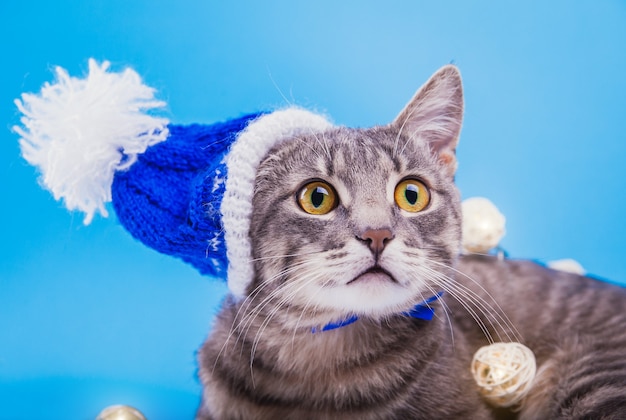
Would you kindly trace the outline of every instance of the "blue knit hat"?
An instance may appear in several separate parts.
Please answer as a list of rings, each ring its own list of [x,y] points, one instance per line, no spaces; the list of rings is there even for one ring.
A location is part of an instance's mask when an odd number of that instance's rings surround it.
[[[24,159],[40,169],[42,184],[70,209],[86,212],[85,223],[90,223],[96,211],[107,216],[105,204],[111,201],[121,223],[136,239],[160,252],[178,257],[196,267],[201,273],[227,279],[231,292],[238,297],[244,296],[253,278],[253,270],[249,234],[253,190],[257,167],[272,147],[297,135],[327,130],[332,126],[323,116],[301,109],[289,108],[268,113],[255,113],[217,124],[183,126],[170,124],[168,120],[151,114],[166,104],[154,99],[154,90],[144,85],[137,73],[130,68],[118,73],[108,71],[109,62],[99,63],[89,60],[89,74],[83,79],[71,77],[59,67],[55,84],[45,84],[39,94],[25,94],[15,103],[23,115],[21,125],[13,128],[21,137],[20,143]]]

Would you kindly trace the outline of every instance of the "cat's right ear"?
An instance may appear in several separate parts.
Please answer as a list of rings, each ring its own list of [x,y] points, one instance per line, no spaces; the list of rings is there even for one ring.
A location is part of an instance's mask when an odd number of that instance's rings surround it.
[[[433,152],[437,154],[440,160],[448,170],[449,174],[453,177],[457,166],[455,152],[462,124],[463,108],[463,95],[461,77],[457,66],[447,65],[438,70],[420,89],[392,123],[395,128],[406,135],[411,141],[427,142]]]

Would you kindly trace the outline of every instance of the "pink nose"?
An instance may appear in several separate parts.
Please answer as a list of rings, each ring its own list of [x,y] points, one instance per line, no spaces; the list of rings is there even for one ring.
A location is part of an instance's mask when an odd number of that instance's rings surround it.
[[[389,241],[394,238],[393,232],[388,229],[367,229],[359,238],[364,241],[367,242],[369,247],[374,254],[377,255],[381,253]]]

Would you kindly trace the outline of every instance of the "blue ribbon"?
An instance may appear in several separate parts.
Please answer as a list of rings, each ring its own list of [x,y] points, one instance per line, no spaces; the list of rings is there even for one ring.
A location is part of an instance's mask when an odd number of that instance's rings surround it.
[[[442,291],[420,303],[416,304],[413,308],[408,311],[402,312],[403,315],[418,319],[429,321],[433,320],[435,309],[430,304],[441,298],[444,292]],[[312,333],[315,333],[327,331],[343,327],[351,324],[357,321],[359,316],[353,314],[351,317],[338,321],[327,324],[321,328],[316,327],[312,328]]]

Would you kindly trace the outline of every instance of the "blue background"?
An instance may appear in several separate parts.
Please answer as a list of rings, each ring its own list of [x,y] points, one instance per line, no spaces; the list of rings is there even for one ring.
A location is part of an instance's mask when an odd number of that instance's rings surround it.
[[[207,334],[218,304],[226,291],[223,284],[201,276],[181,262],[158,254],[131,239],[113,218],[98,218],[88,227],[82,226],[82,215],[68,213],[37,185],[36,172],[20,158],[16,136],[10,128],[20,120],[12,101],[23,92],[37,92],[58,64],[75,76],[85,73],[88,57],[111,60],[116,71],[132,65],[168,104],[167,114],[174,123],[213,122],[249,112],[294,103],[328,112],[339,125],[367,126],[389,122],[433,71],[450,61],[458,64],[464,77],[466,100],[465,123],[459,149],[458,183],[464,196],[489,196],[507,217],[507,236],[502,243],[512,256],[544,260],[576,258],[592,273],[617,282],[626,283],[626,198],[626,3],[620,0],[494,2],[440,1],[287,1],[25,0],[0,3],[0,125],[0,409],[0,419],[93,419],[104,406],[119,403],[135,405],[151,419],[192,418],[201,390],[195,375],[195,351]]]

